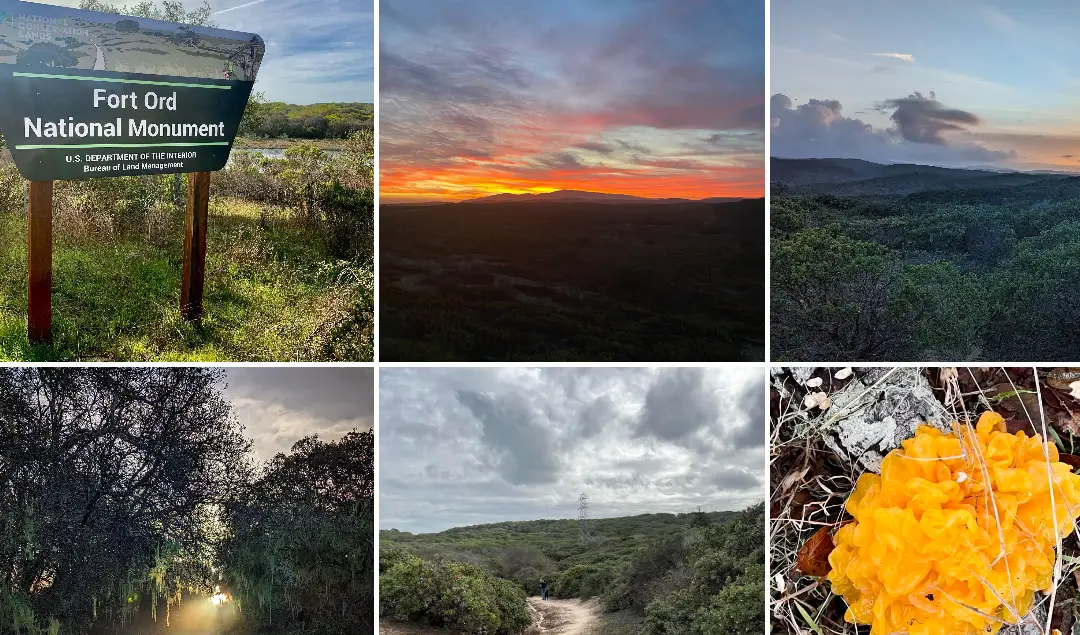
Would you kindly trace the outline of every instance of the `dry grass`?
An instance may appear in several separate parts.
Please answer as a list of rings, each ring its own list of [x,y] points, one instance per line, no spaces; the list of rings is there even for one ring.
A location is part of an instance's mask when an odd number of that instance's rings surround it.
[[[773,388],[771,435],[771,597],[773,632],[826,635],[868,632],[869,627],[856,627],[843,621],[844,601],[833,594],[827,581],[803,576],[796,570],[798,551],[810,535],[822,527],[835,527],[848,518],[843,505],[863,470],[826,447],[824,436],[840,418],[851,413],[824,413],[802,407],[805,391],[789,377],[785,382],[786,395]],[[951,422],[955,433],[961,425],[971,427],[983,411],[998,409],[1009,398],[1017,403],[1015,420],[1033,427],[1036,433],[1061,445],[1061,434],[1048,423],[1039,374],[1031,369],[1001,369],[988,374],[987,369],[947,369],[928,370],[944,422]],[[1080,572],[1080,552],[1075,533],[1066,540],[1056,534],[1057,554],[1053,588],[1049,594],[1038,594],[1035,608],[1026,616],[1018,616],[1016,607],[1005,605],[1014,618],[1022,617],[1023,633],[1050,633],[1055,628],[1067,633],[1076,621],[1076,577]],[[1026,371],[1025,379],[1033,377],[1035,400],[1021,398],[1030,388],[1018,387],[1019,377]],[[894,368],[876,381],[868,391],[889,385],[899,370]],[[990,480],[982,454],[972,457],[983,472],[983,480]],[[997,503],[991,490],[987,506],[997,515]],[[1008,380],[989,385],[988,378],[1003,376]],[[833,378],[835,368],[817,375]],[[998,591],[990,590],[1005,603]],[[849,403],[858,408],[858,400]]]

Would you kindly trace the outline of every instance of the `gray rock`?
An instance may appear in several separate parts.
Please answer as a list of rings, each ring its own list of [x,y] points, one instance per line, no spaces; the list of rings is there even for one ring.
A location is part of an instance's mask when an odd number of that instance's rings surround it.
[[[792,376],[799,385],[804,385],[811,377],[816,369],[813,367],[792,367],[788,369]]]
[[[888,452],[900,446],[903,440],[913,437],[919,425],[926,423],[945,431],[951,430],[951,418],[934,395],[927,380],[916,368],[861,368],[855,370],[855,379],[830,396],[831,407],[822,415],[824,440],[829,448],[861,469],[879,472],[882,458]]]

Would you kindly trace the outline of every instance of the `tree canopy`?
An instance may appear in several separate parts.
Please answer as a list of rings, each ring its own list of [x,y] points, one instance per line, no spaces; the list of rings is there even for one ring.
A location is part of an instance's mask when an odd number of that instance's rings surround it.
[[[372,432],[352,432],[333,442],[308,436],[260,467],[250,456],[251,445],[223,393],[223,370],[176,368],[0,369],[0,631],[32,635],[82,634],[104,626],[117,633],[142,632],[153,622],[167,625],[184,599],[206,600],[219,584],[225,584],[241,609],[237,633],[271,628],[330,634],[357,632],[373,625],[374,448]]]

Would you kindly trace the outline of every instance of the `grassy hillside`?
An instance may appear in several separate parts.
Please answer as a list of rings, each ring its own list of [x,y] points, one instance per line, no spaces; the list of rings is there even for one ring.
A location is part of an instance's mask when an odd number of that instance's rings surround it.
[[[786,163],[774,186],[771,211],[772,261],[771,312],[774,359],[916,360],[1071,359],[1080,348],[1080,298],[1074,284],[1080,273],[1080,177],[1055,174],[1024,174],[907,166],[860,165],[856,179],[848,162],[819,160]]]
[[[373,206],[372,136],[359,134],[348,139],[346,151],[333,158],[313,147],[300,145],[288,151],[283,159],[266,159],[236,151],[228,167],[212,176],[208,227],[204,315],[200,325],[184,321],[178,310],[185,221],[183,180],[166,175],[56,182],[53,219],[53,344],[30,346],[27,341],[27,249],[26,186],[10,159],[0,155],[0,329],[0,361],[226,361],[371,360],[373,353]]]
[[[667,633],[761,633],[764,629],[763,599],[764,587],[764,506],[758,505],[741,512],[656,514],[588,521],[588,541],[581,543],[577,520],[548,520],[512,522],[457,528],[434,534],[414,534],[392,530],[380,532],[380,566],[383,590],[381,612],[384,617],[428,622],[438,625],[455,626],[435,615],[403,611],[402,606],[431,604],[412,595],[424,593],[425,583],[442,575],[475,577],[497,588],[498,581],[510,582],[517,591],[501,588],[507,603],[524,602],[524,594],[537,595],[541,579],[547,581],[554,598],[599,598],[608,615],[603,632],[660,635]],[[507,627],[508,634],[521,630]]]

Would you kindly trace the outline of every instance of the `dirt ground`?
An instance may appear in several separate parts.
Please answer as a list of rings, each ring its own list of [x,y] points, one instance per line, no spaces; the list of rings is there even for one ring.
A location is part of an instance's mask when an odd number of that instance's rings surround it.
[[[599,611],[598,601],[564,600],[542,600],[532,596],[529,600],[529,609],[533,616],[533,628],[526,632],[541,635],[588,635],[592,632],[591,627],[595,625]],[[384,622],[379,625],[379,635],[426,635],[434,633],[450,633],[445,629],[418,625]]]
[[[534,597],[529,597],[529,604],[534,616],[534,626],[538,628],[541,635],[586,635],[591,632],[590,627],[595,624],[599,611],[598,600],[583,601],[575,599],[557,600],[552,599],[544,600]]]

